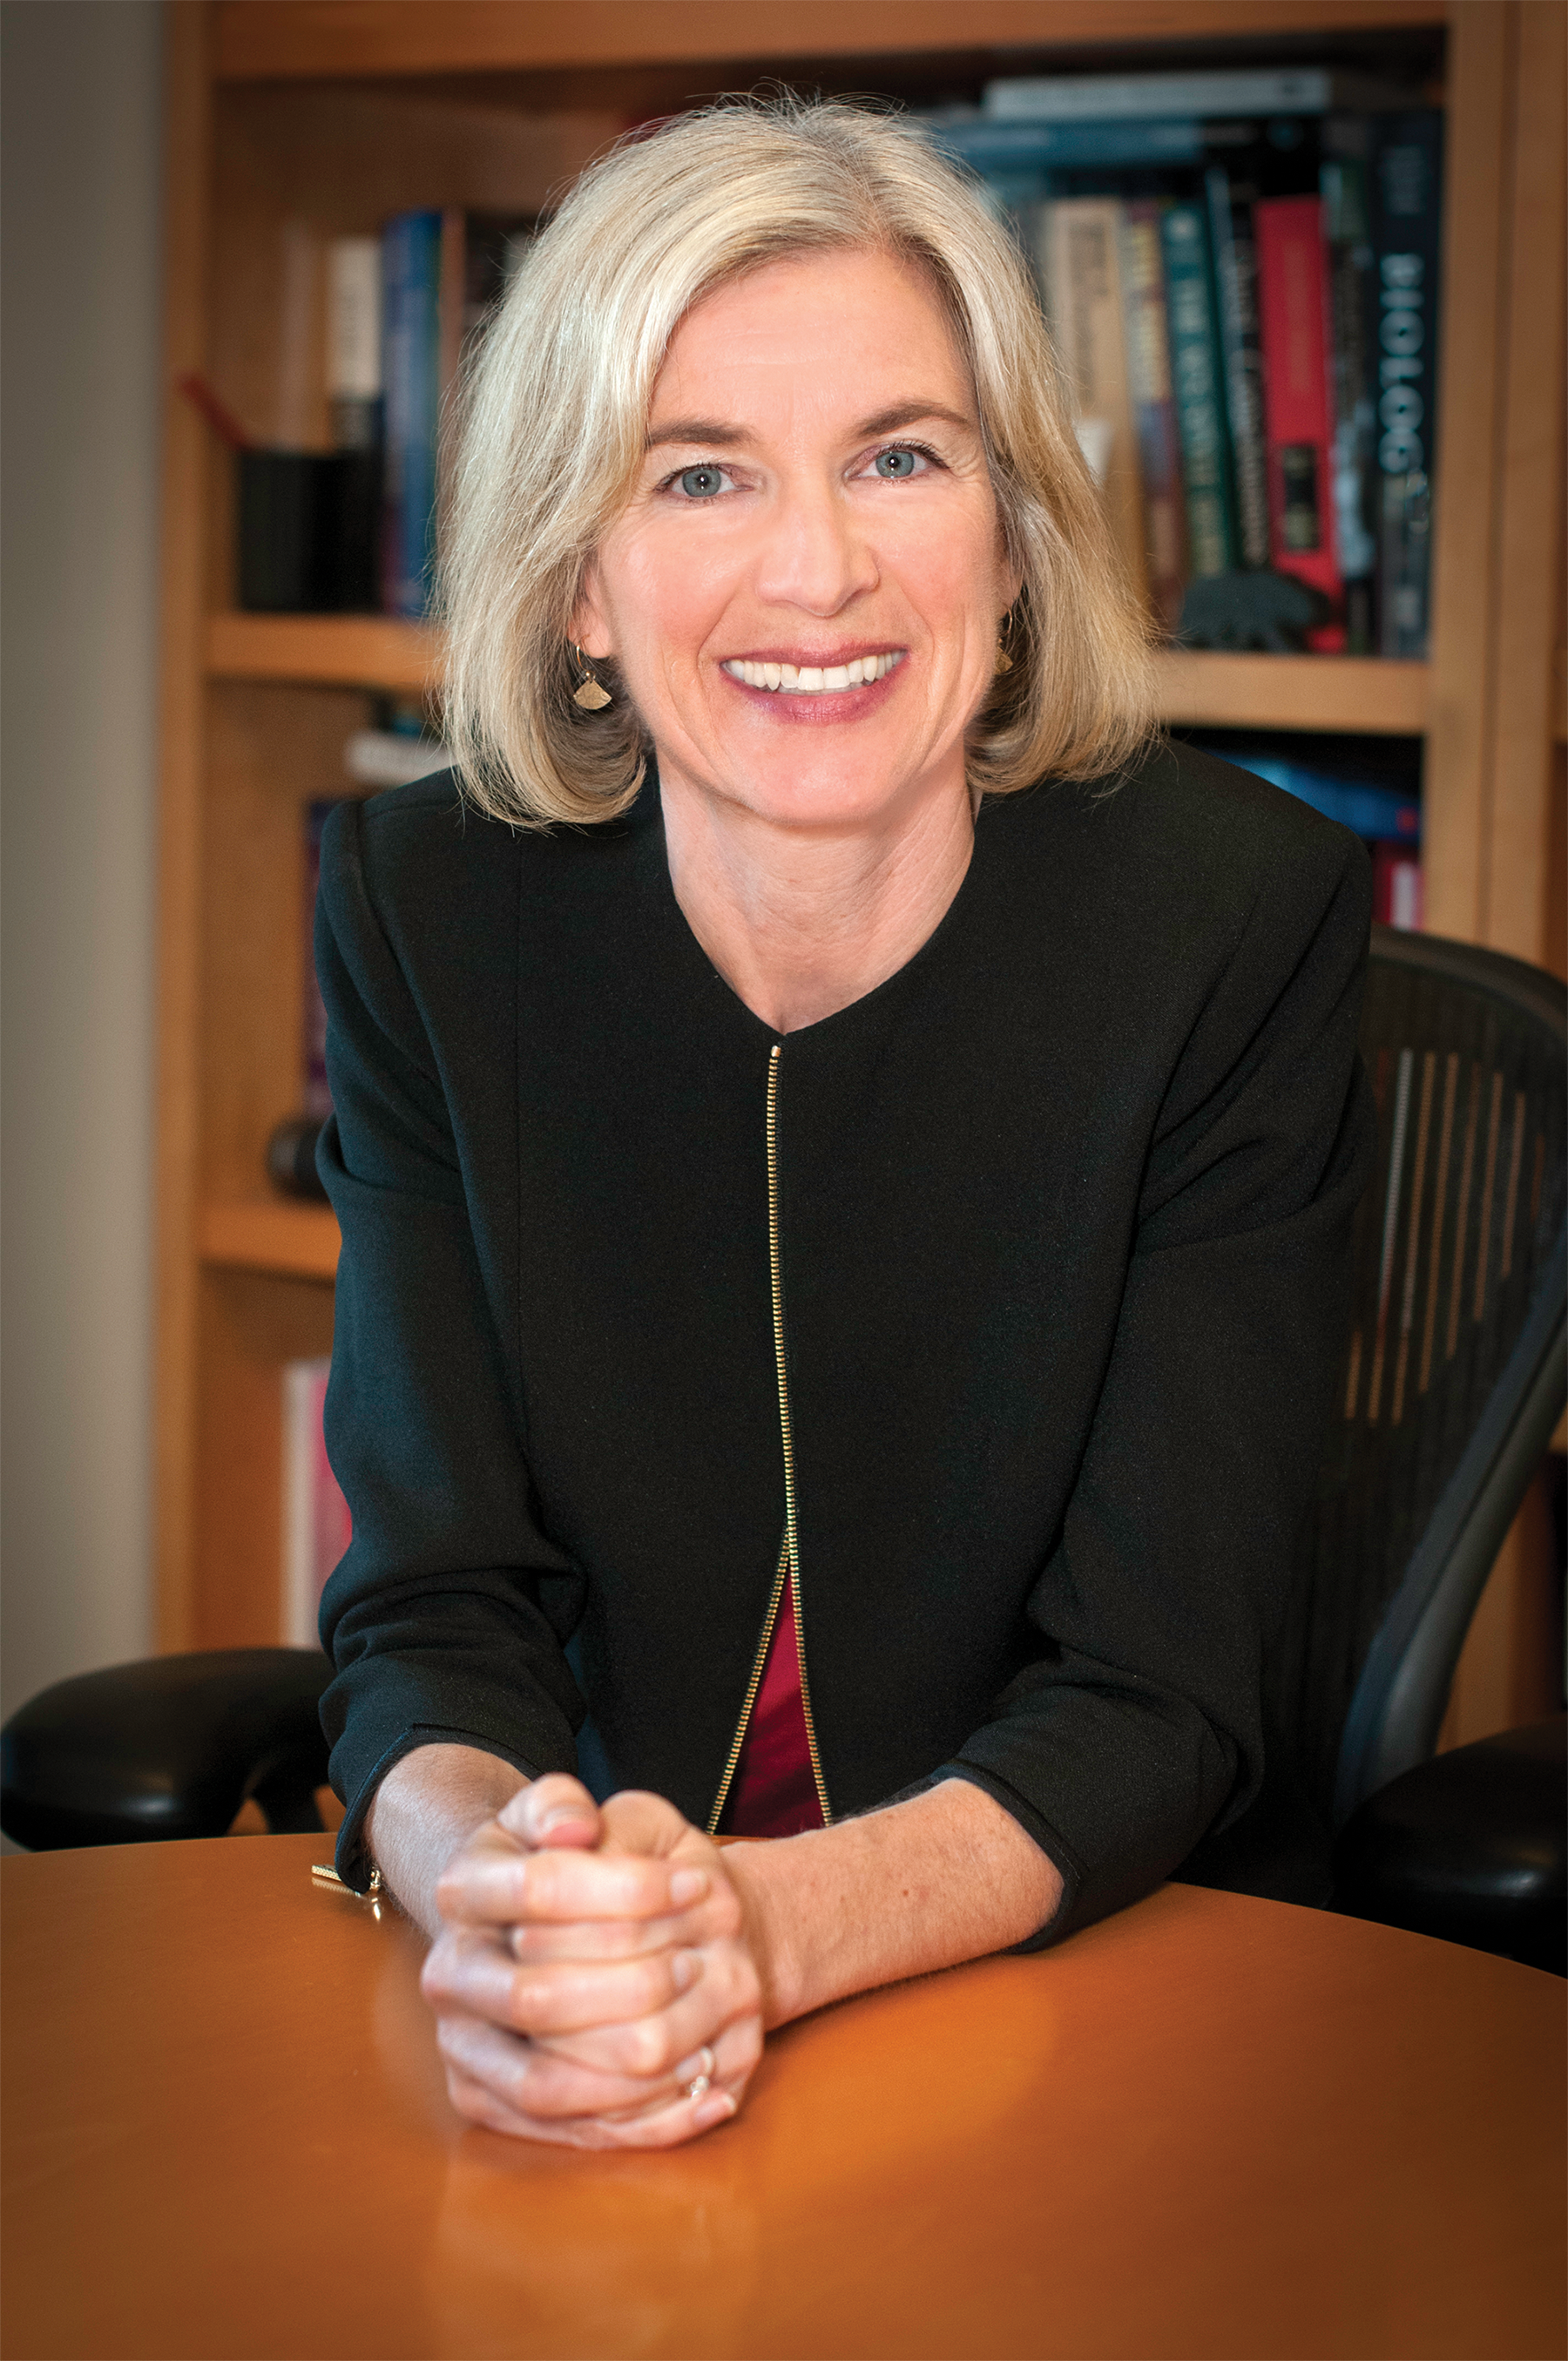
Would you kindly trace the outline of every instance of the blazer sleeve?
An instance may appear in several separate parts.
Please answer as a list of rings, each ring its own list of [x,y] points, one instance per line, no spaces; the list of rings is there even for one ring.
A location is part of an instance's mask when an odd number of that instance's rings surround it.
[[[373,899],[374,832],[397,829],[397,815],[345,803],[324,830],[316,927],[316,963],[327,1016],[327,1062],[334,1112],[323,1133],[317,1162],[342,1230],[326,1422],[327,1452],[352,1513],[352,1543],[323,1593],[320,1636],[337,1670],[322,1703],[334,1786],[347,1806],[338,1842],[338,1874],[362,1889],[370,1875],[363,1826],[378,1782],[402,1755],[427,1741],[462,1742],[503,1757],[529,1775],[576,1768],[575,1735],[585,1708],[563,1650],[580,1608],[582,1584],[569,1560],[541,1532],[532,1506],[518,1400],[495,1310],[506,1290],[484,1268],[469,1211],[469,1184],[427,1025]]]
[[[1056,1543],[1028,1604],[1034,1656],[938,1777],[959,1775],[982,1786],[1018,1818],[1063,1871],[1066,1893],[1055,1918],[1023,1948],[1035,1949],[1136,1899],[1178,1868],[1206,1835],[1234,1823],[1257,1796],[1264,1775],[1264,1671],[1286,1615],[1295,1540],[1310,1502],[1343,1340],[1353,1215],[1371,1170],[1376,1121],[1356,1045],[1371,908],[1365,852],[1340,830],[1321,830],[1316,863],[1300,863],[1286,889],[1261,892],[1178,1062],[1151,1142],[1113,1349],[1083,1459]]]

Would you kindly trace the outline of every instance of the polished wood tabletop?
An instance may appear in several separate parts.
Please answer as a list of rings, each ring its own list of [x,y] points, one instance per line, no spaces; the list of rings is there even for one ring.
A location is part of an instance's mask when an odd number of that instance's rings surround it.
[[[1417,1937],[1289,1906],[1176,1885],[1044,1956],[993,1960],[841,2004],[773,2037],[740,2118],[685,2149],[658,2156],[579,2156],[464,2128],[446,2104],[417,1977],[422,1944],[399,1916],[311,1882],[323,1839],[263,1837],[13,1858],[5,1862],[4,2349],[7,2361],[433,2356],[1553,2356],[1563,2350],[1563,1983],[1542,1973]]]

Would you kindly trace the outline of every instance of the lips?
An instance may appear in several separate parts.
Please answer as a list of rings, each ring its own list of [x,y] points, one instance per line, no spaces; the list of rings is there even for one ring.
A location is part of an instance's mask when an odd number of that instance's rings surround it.
[[[844,664],[823,666],[797,666],[794,664],[740,659],[726,660],[720,668],[729,676],[747,686],[793,696],[817,696],[839,694],[853,688],[873,685],[893,671],[903,659],[904,651],[888,651],[853,658]]]

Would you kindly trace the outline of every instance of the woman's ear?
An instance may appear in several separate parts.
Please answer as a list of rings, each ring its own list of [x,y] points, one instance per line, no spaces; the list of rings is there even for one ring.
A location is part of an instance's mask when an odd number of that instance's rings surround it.
[[[603,609],[597,564],[591,558],[585,567],[569,630],[569,638],[590,658],[607,659],[614,653],[613,642]]]

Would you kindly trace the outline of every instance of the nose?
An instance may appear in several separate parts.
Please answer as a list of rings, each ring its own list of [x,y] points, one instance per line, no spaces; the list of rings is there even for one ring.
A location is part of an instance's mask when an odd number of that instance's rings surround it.
[[[757,590],[768,603],[793,607],[815,615],[833,616],[858,596],[875,588],[880,577],[873,553],[839,488],[831,481],[793,479],[780,488],[774,501],[758,577]]]

